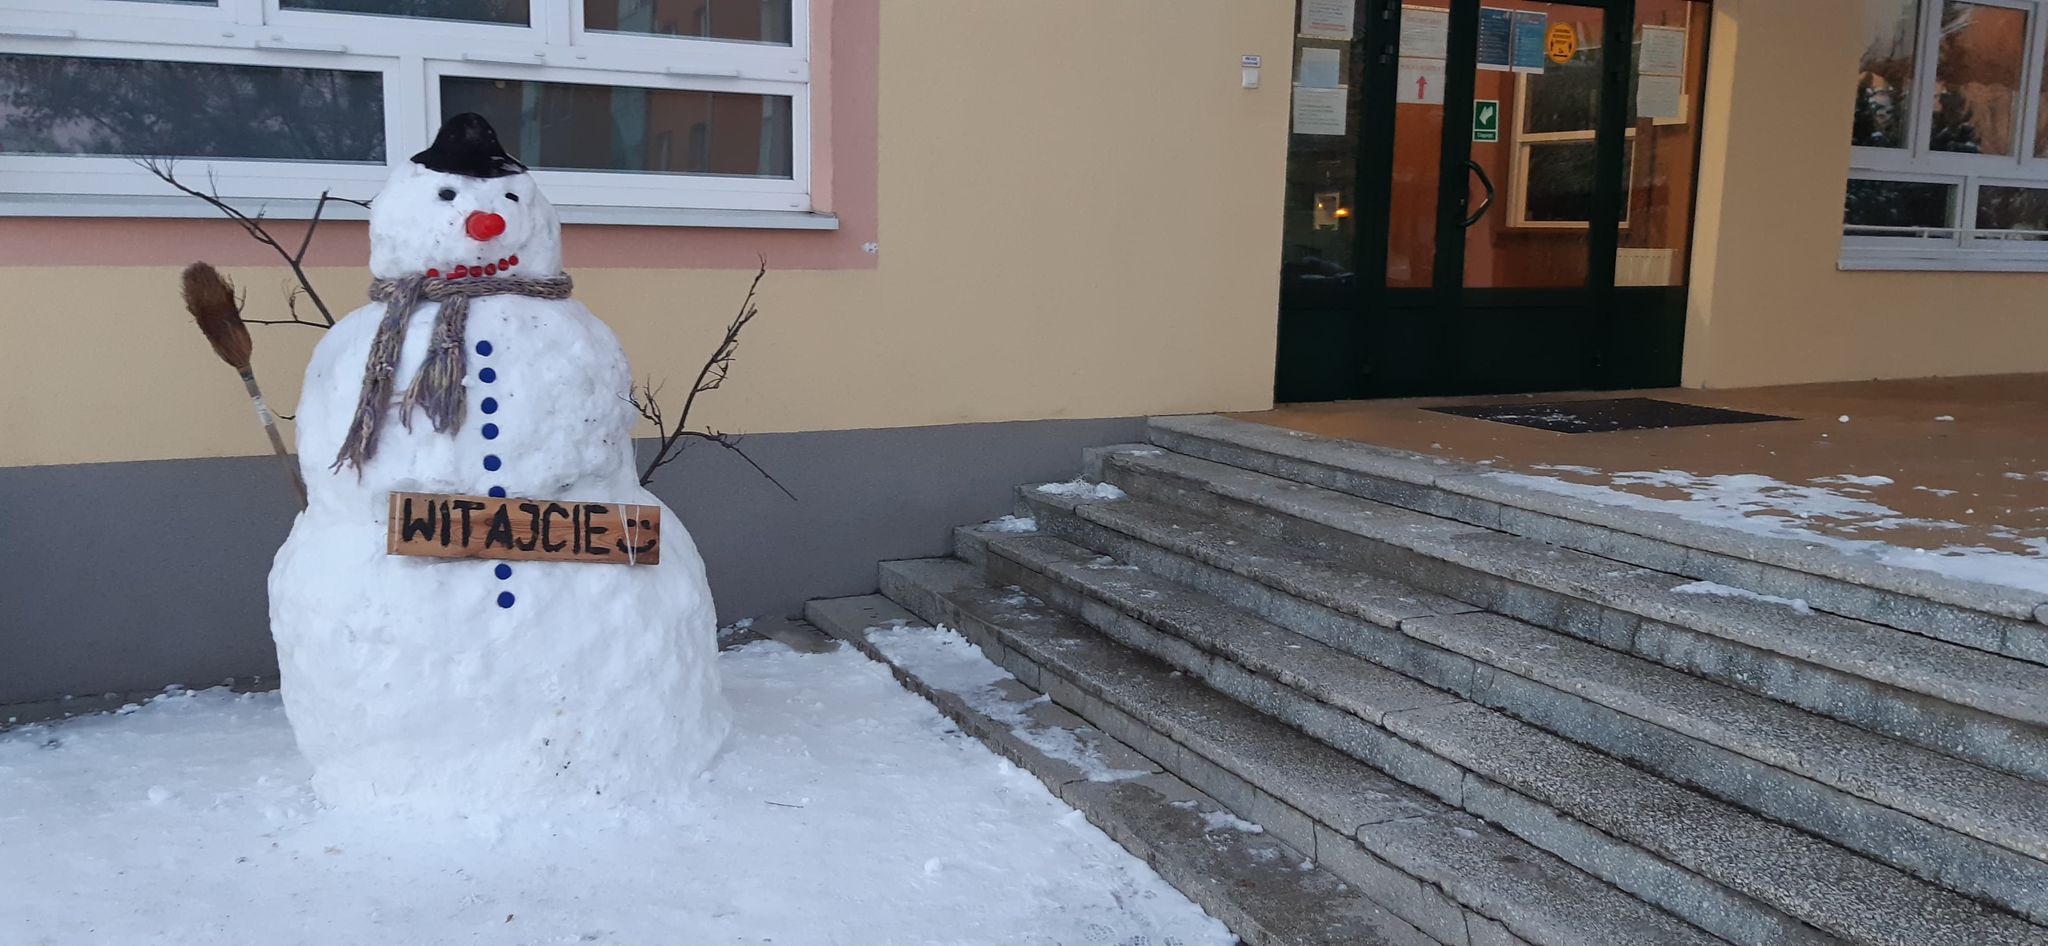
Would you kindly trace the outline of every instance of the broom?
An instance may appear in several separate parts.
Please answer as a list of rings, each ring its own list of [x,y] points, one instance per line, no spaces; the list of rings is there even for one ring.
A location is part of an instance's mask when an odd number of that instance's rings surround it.
[[[240,313],[240,302],[231,283],[209,264],[197,261],[185,269],[182,276],[182,288],[185,305],[216,354],[240,375],[276,454],[285,465],[303,509],[307,503],[306,490],[296,463],[289,454],[276,425],[275,418],[267,407],[251,367],[253,342]]]

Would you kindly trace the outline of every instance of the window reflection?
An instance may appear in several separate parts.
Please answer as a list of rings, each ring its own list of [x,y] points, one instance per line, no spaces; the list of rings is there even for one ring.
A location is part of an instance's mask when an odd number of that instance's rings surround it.
[[[791,0],[583,0],[585,28],[590,30],[758,42],[787,45],[791,43]]]
[[[525,25],[530,22],[529,0],[279,0],[283,9],[293,9],[406,17]]]
[[[2021,10],[1956,0],[1947,0],[1942,7],[1941,34],[1936,73],[1937,88],[1929,147],[1935,151],[2005,155],[2015,154],[2017,106],[2027,33],[2027,15]]]
[[[1865,43],[1856,98],[1852,144],[1865,147],[1906,148],[1911,102],[1911,87],[1918,34],[1918,0],[1867,0],[1864,29]]]
[[[320,69],[4,54],[0,54],[0,152],[23,154],[131,155],[382,163],[385,159],[382,76],[378,73]]]
[[[1852,179],[1848,183],[1845,201],[1844,223],[1849,228],[1944,228],[1951,227],[1956,188],[1952,185],[1940,183]]]
[[[458,77],[442,79],[442,105],[444,116],[473,110],[489,119],[510,152],[534,167],[579,170],[658,172],[788,178],[792,177],[791,98],[784,96]]]

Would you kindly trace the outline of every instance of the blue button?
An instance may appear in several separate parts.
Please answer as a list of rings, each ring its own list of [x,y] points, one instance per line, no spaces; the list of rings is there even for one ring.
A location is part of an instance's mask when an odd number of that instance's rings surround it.
[[[496,455],[486,455],[483,460],[483,466],[488,471],[498,471],[502,465],[501,459]]]
[[[512,607],[516,599],[512,592],[506,591],[498,594],[496,601],[500,608],[508,608]]]
[[[475,345],[475,350],[478,355],[483,356],[488,356],[492,354],[493,348],[490,342],[486,340],[479,340]]]
[[[499,435],[499,429],[496,424],[486,423],[481,427],[481,434],[485,440],[494,439]]]
[[[484,383],[493,383],[496,378],[496,373],[493,368],[485,367],[478,372],[478,379]]]
[[[498,403],[494,398],[486,397],[481,401],[480,408],[483,414],[489,415],[494,414],[498,408]]]
[[[506,580],[510,578],[512,574],[512,569],[509,564],[501,563],[495,566],[494,573],[497,578],[501,580]]]
[[[501,486],[492,486],[487,490],[487,495],[492,498],[506,498],[507,494],[505,488]]]

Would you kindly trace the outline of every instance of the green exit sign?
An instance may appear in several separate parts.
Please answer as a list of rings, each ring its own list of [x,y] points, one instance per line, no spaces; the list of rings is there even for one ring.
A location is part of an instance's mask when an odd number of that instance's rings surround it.
[[[1473,142],[1495,142],[1499,140],[1499,131],[1500,109],[1498,100],[1475,100],[1473,112]]]

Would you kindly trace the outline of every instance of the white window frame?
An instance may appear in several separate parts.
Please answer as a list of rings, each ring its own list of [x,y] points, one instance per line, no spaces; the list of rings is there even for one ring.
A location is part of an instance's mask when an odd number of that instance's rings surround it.
[[[1839,269],[1850,270],[2048,271],[2048,232],[1988,230],[1975,227],[1979,187],[1986,185],[2048,189],[2048,158],[2033,157],[2035,137],[2048,134],[2048,128],[2038,127],[2044,65],[2048,65],[2048,0],[1966,0],[1974,4],[2020,10],[2027,15],[2028,40],[2023,51],[2013,155],[2003,156],[1932,151],[1929,146],[1935,103],[1935,87],[1942,0],[1919,0],[1910,111],[1906,124],[1906,147],[1894,148],[1852,146],[1848,179],[1948,184],[1958,189],[1946,226],[1913,228],[1897,233],[1844,224]]]
[[[535,177],[568,221],[830,228],[831,218],[811,212],[812,171],[809,1],[792,0],[790,45],[583,30],[581,0],[531,0],[532,22],[524,26],[282,9],[280,0],[219,0],[215,7],[129,0],[6,0],[0,15],[0,53],[343,69],[380,73],[384,84],[385,164],[180,159],[180,178],[190,183],[212,180],[223,196],[241,205],[260,205],[275,217],[306,212],[322,190],[353,198],[373,197],[392,164],[426,147],[437,128],[442,75],[786,96],[791,102],[791,178],[772,178],[643,172],[535,170]],[[0,155],[0,214],[182,215],[186,201],[126,157],[91,155]]]

